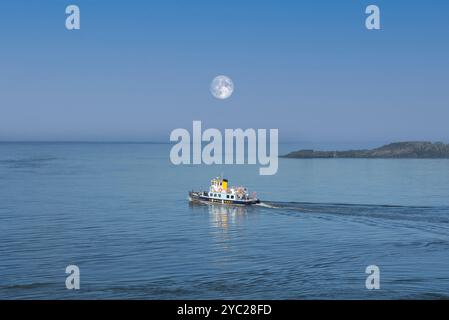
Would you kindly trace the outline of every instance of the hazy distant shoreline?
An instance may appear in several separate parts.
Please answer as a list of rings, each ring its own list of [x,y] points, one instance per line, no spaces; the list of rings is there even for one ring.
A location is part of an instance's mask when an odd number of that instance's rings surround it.
[[[390,158],[401,159],[449,159],[449,144],[445,144],[441,142],[431,143],[433,142],[410,141],[412,142],[396,142],[385,145],[378,148],[357,150],[335,151],[317,151],[309,149],[305,149],[291,152],[280,157],[289,158],[303,159],[326,158],[361,158],[386,159]]]

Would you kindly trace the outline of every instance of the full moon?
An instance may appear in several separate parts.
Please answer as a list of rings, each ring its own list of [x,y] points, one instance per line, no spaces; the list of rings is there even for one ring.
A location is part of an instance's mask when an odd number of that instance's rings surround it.
[[[229,77],[222,75],[215,77],[212,81],[210,86],[210,90],[213,96],[218,99],[225,99],[229,98],[232,94],[234,90],[234,85],[232,81]]]

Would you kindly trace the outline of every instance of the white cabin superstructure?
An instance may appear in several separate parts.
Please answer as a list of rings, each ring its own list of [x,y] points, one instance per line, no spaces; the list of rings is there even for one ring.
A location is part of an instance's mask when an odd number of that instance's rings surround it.
[[[249,195],[247,189],[243,187],[228,187],[228,180],[220,177],[211,180],[209,192],[209,197],[217,199],[234,200],[245,200],[249,199]]]

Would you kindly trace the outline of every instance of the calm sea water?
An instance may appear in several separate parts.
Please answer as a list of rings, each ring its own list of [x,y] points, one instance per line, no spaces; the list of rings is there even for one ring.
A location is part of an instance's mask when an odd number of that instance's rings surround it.
[[[0,298],[75,299],[119,298],[132,299],[342,299],[449,298],[449,160],[361,160],[339,159],[306,160],[280,159],[278,175],[258,176],[258,166],[173,166],[168,159],[170,146],[149,144],[3,143],[0,147]],[[224,172],[232,184],[243,184],[256,191],[264,203],[260,207],[242,208],[188,204],[187,190],[208,187],[209,179]],[[81,273],[81,290],[71,292],[65,288],[65,267],[71,264],[79,266]],[[365,267],[376,264],[381,270],[381,290],[368,291],[365,287]],[[287,152],[296,148],[284,145]]]

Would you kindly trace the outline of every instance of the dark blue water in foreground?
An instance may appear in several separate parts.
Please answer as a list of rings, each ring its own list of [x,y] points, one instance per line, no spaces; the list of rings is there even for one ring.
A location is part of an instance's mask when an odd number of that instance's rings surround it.
[[[258,166],[173,166],[168,159],[170,146],[145,144],[9,144],[0,144],[0,299],[31,298],[45,299],[60,298],[227,299],[336,299],[449,298],[449,160],[354,160],[344,159],[304,160],[280,159],[278,175],[258,176]],[[210,179],[223,171],[234,184],[245,184],[265,201],[260,207],[242,208],[188,204],[187,190],[207,187]],[[81,272],[81,289],[75,292],[65,289],[65,267],[71,264],[79,265]],[[369,292],[365,287],[365,267],[373,264],[379,266],[381,273],[381,290]]]

